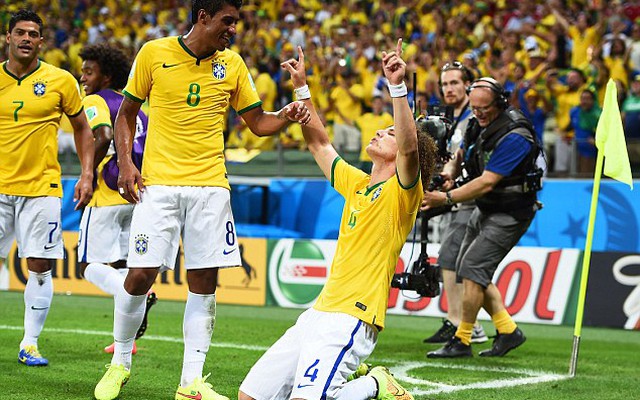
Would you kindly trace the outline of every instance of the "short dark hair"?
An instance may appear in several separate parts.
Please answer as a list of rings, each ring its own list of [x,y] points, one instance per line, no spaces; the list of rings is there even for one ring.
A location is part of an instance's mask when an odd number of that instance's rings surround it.
[[[25,9],[22,9],[12,15],[9,21],[9,28],[8,32],[10,33],[18,22],[23,21],[29,21],[37,23],[40,31],[40,35],[42,35],[43,27],[43,22],[39,15],[33,11]]]
[[[242,0],[192,0],[192,10],[191,21],[194,26],[197,22],[199,10],[203,9],[207,13],[212,16],[221,10],[225,3],[235,7],[238,11],[242,5]]]
[[[83,61],[94,61],[100,66],[100,70],[103,75],[111,77],[111,84],[109,88],[119,90],[125,87],[130,70],[130,63],[128,58],[120,49],[104,44],[85,46],[79,54]]]

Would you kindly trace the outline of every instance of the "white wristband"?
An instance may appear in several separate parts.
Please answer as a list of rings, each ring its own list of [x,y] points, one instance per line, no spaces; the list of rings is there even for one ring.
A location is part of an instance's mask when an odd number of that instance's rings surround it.
[[[310,91],[308,85],[303,85],[305,86],[295,89],[294,90],[296,96],[296,100],[301,100],[310,99],[311,97]]]
[[[408,91],[406,85],[403,81],[401,84],[396,85],[388,84],[388,88],[390,93],[390,97],[395,98],[407,96]]]

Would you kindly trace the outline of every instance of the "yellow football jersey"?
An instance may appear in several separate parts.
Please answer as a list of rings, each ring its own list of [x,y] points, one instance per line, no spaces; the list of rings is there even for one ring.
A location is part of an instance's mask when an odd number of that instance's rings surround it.
[[[83,111],[78,83],[71,74],[39,60],[37,68],[31,73],[19,79],[9,72],[5,61],[0,68],[0,132],[0,193],[27,197],[48,196],[62,197],[61,170],[58,161],[58,151],[57,134],[61,117],[63,113],[73,117]]]
[[[342,215],[337,245],[328,280],[313,308],[321,311],[346,313],[376,326],[380,329],[384,328],[390,285],[401,250],[414,224],[423,193],[422,184],[418,176],[413,184],[405,188],[400,185],[396,175],[384,182],[368,187],[371,177],[337,157],[332,166],[331,184],[346,200]]]
[[[127,204],[127,201],[122,198],[117,191],[110,189],[105,182],[102,173],[104,166],[113,156],[113,152],[110,148],[108,155],[101,161],[96,172],[97,183],[94,189],[93,196],[87,206],[98,207]],[[82,100],[86,116],[90,126],[93,131],[102,126],[107,126],[113,128],[111,118],[109,107],[103,97],[94,94],[86,97]]]
[[[149,98],[149,124],[141,173],[146,185],[193,186],[217,186],[229,188],[223,154],[224,143],[223,130],[225,112],[230,105],[240,114],[262,105],[249,71],[240,55],[228,49],[198,59],[184,44],[181,37],[168,37],[146,43],[136,57],[124,94],[133,100],[141,102]]]

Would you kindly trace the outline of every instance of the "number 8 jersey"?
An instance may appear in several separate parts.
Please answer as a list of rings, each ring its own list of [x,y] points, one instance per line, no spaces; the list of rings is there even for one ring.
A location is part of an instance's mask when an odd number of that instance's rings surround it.
[[[249,71],[239,54],[227,49],[199,58],[189,50],[180,36],[163,38],[146,43],[136,57],[124,93],[130,99],[139,102],[149,99],[149,124],[141,173],[146,185],[189,186],[216,186],[229,188],[223,154],[224,144],[223,133],[225,113],[230,105],[240,114],[262,105]]]

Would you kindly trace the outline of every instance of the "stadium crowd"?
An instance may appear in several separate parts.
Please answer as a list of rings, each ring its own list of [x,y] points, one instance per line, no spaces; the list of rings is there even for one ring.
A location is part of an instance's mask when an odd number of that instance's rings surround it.
[[[377,128],[389,126],[391,104],[384,77],[380,70],[380,49],[394,47],[389,38],[403,37],[404,55],[407,61],[411,102],[417,98],[422,109],[440,102],[439,73],[445,63],[459,60],[474,72],[475,77],[492,76],[512,93],[511,102],[521,108],[532,120],[539,136],[544,139],[549,172],[556,176],[564,176],[571,172],[591,173],[595,160],[594,136],[608,78],[616,82],[632,166],[640,163],[640,1],[572,0],[531,1],[487,0],[471,2],[460,0],[361,0],[339,1],[302,0],[248,0],[243,7],[237,35],[231,47],[242,55],[251,71],[265,109],[277,109],[291,101],[293,92],[288,74],[279,64],[295,55],[298,44],[303,47],[308,60],[308,80],[317,108],[337,147],[343,151],[359,151]],[[189,3],[176,0],[32,0],[25,3],[44,16],[46,45],[41,57],[47,62],[67,69],[79,78],[82,61],[79,54],[84,45],[106,42],[118,46],[132,58],[145,42],[168,35],[184,35],[190,28]],[[283,148],[305,148],[300,125],[293,125],[278,137],[263,138],[252,135],[242,121],[232,112],[227,120],[227,147],[273,150],[278,140]],[[0,12],[0,19],[5,27],[10,15],[26,2],[10,0]],[[362,152],[361,161],[368,161],[366,153]],[[7,58],[3,47],[0,60]]]

